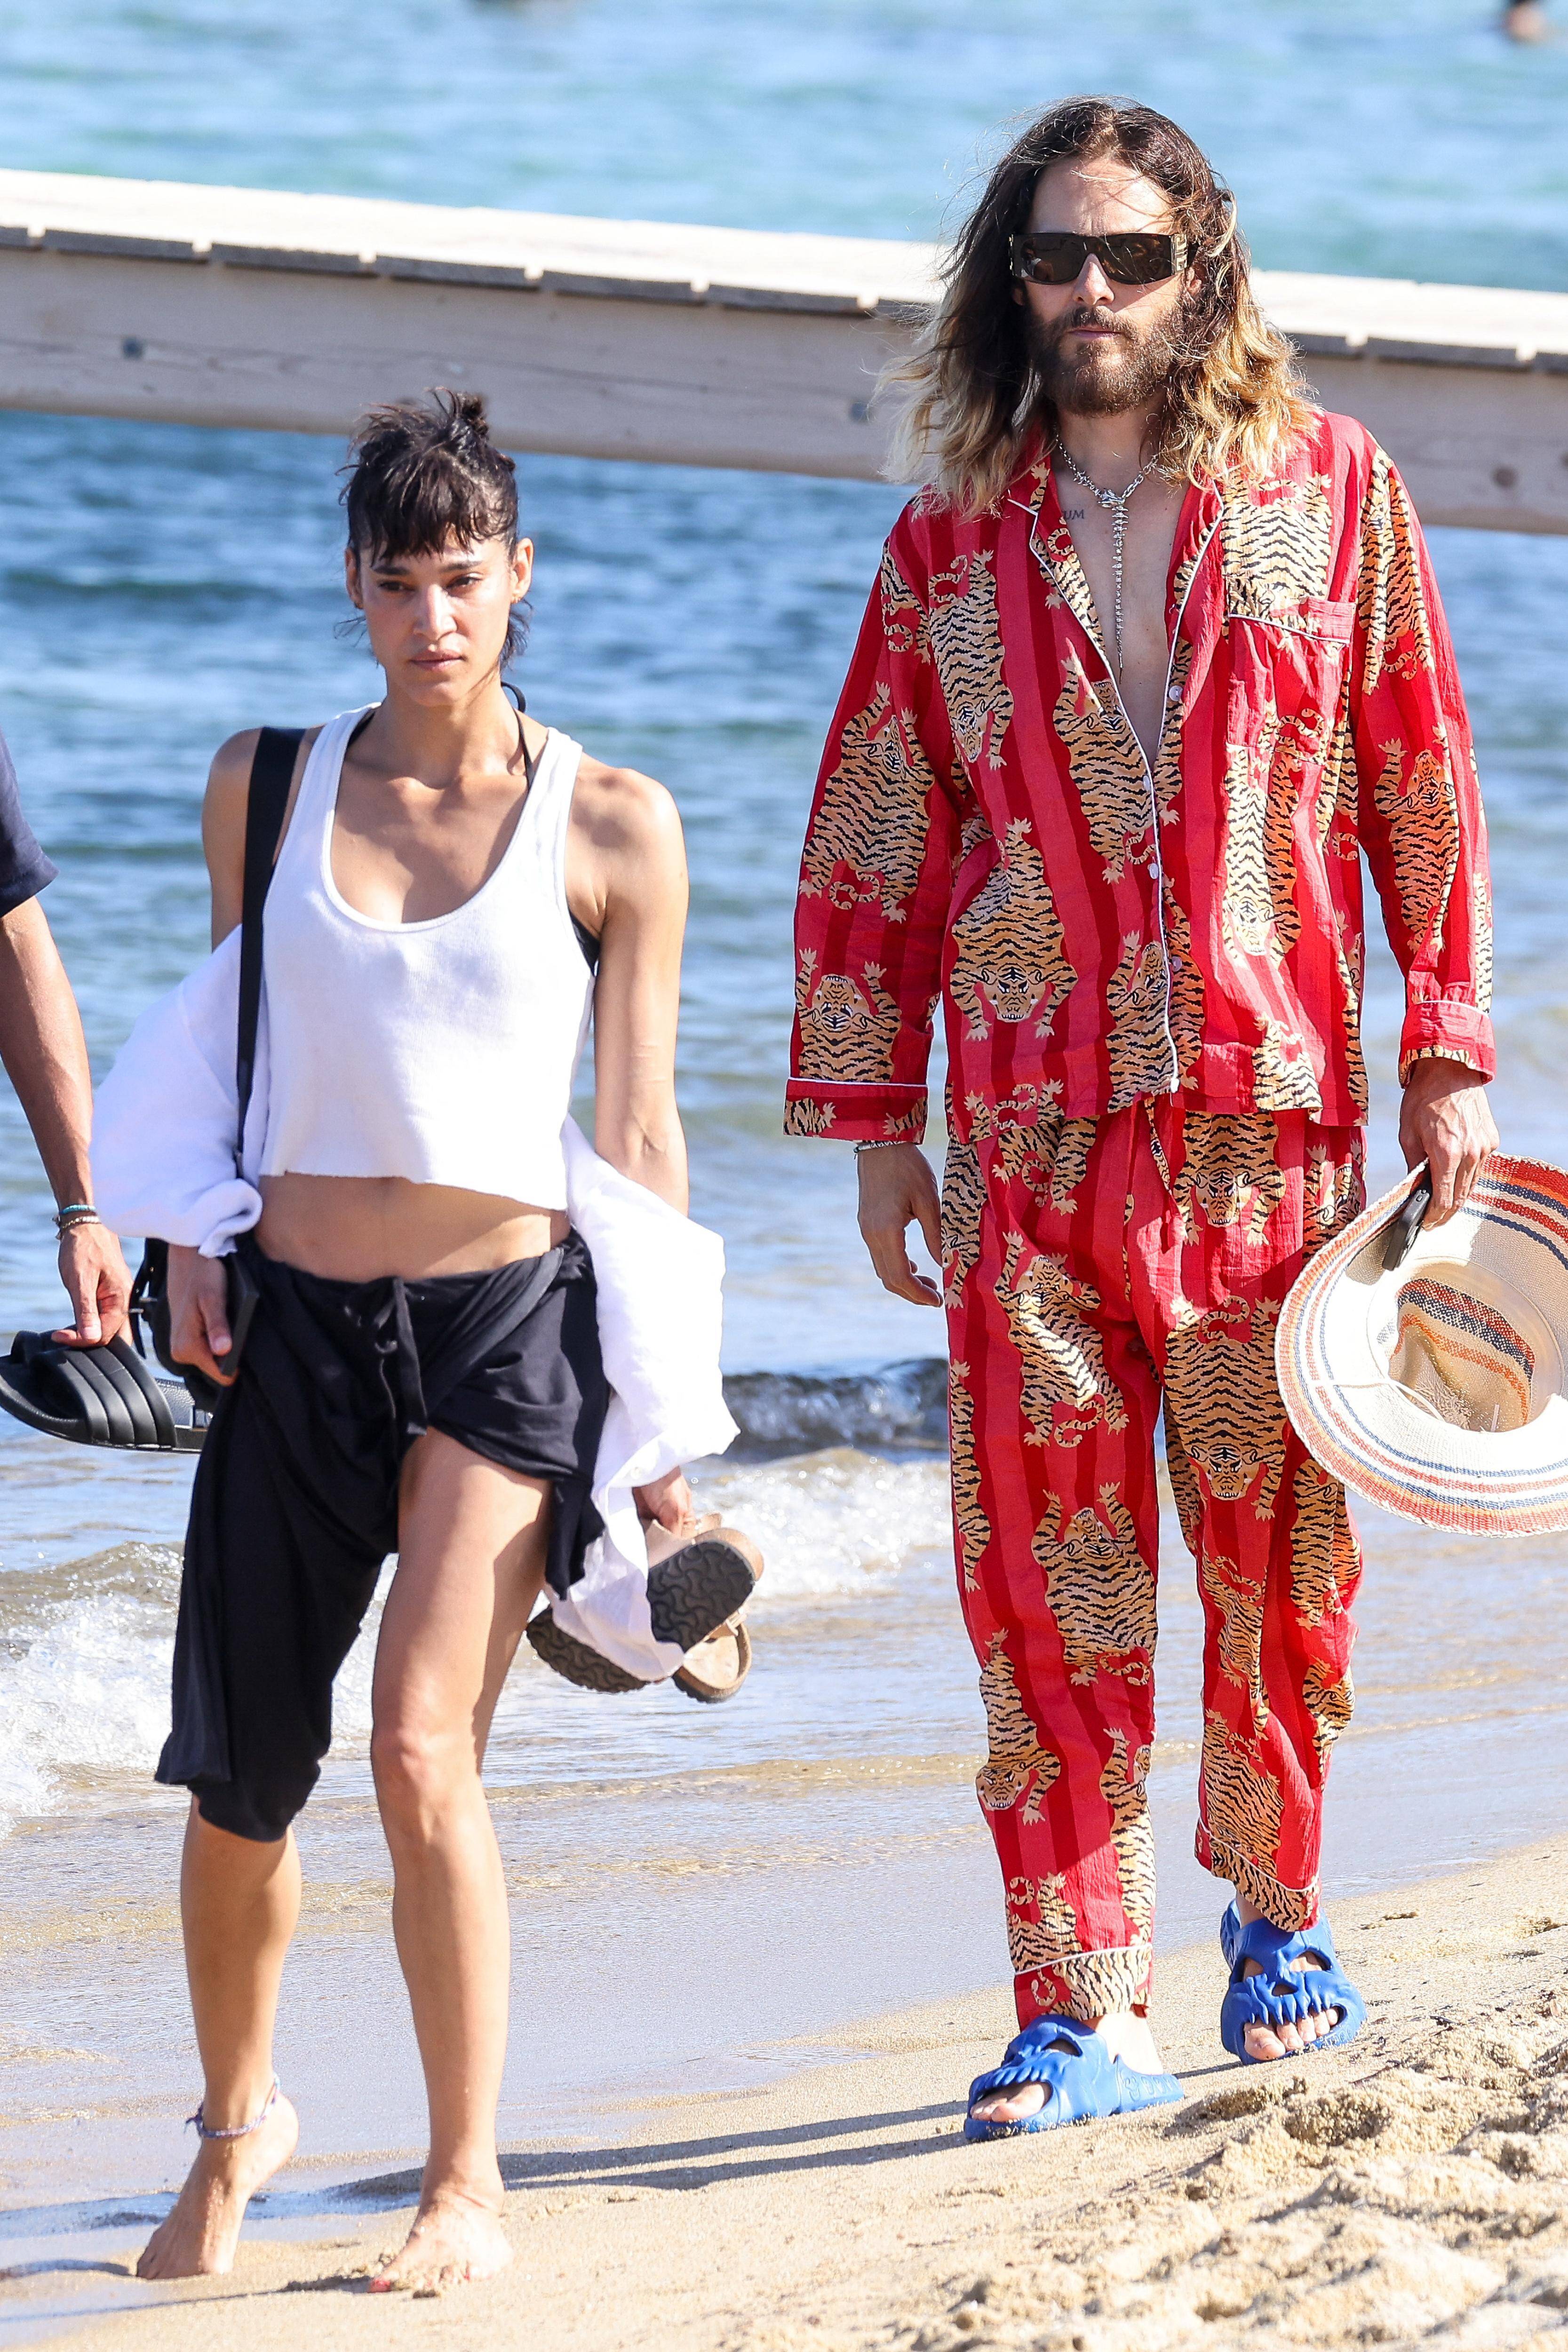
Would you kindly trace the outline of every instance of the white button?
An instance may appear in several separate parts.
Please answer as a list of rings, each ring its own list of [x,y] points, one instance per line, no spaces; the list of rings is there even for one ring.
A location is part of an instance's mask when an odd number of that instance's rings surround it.
[[[1182,688],[1177,684],[1173,684],[1168,690],[1168,701],[1172,704],[1178,704],[1182,698]]]

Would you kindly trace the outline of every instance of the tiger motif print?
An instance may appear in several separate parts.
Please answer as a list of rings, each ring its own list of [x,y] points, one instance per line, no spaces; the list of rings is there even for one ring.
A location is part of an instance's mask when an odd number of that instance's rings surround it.
[[[1361,560],[1358,582],[1358,624],[1364,636],[1362,688],[1370,695],[1387,668],[1406,678],[1435,668],[1433,646],[1415,541],[1414,520],[1403,485],[1396,480],[1385,453],[1376,450],[1362,516]]]
[[[959,1539],[963,1580],[966,1591],[977,1590],[979,1563],[991,1539],[992,1529],[981,1499],[981,1476],[977,1460],[973,1425],[973,1402],[968,1386],[969,1366],[954,1361],[950,1366],[949,1394],[950,1470],[954,1519]]]
[[[1028,1978],[1026,1990],[1035,2014],[1064,2014],[1088,2023],[1114,2012],[1133,2009],[1148,2001],[1152,1971],[1152,1948],[1146,1940],[1124,1948],[1062,1955],[1040,1966],[1039,1971]]]
[[[1329,725],[1313,808],[1314,827],[1320,849],[1326,850],[1337,824],[1341,838],[1336,845],[1343,855],[1345,835],[1349,835],[1353,849],[1357,832],[1359,780],[1355,763],[1353,734],[1350,725],[1347,701]]]
[[[1106,1115],[1116,1113],[1143,1094],[1168,1091],[1177,1075],[1173,1043],[1167,1028],[1167,980],[1164,952],[1158,939],[1142,942],[1136,932],[1123,936],[1121,956],[1107,985],[1107,1006],[1110,1021],[1107,1046],[1112,1085]]]
[[[1382,746],[1384,764],[1373,786],[1373,803],[1389,826],[1403,924],[1412,948],[1420,947],[1435,926],[1440,930],[1458,863],[1459,843],[1458,805],[1452,778],[1446,762],[1425,750],[1418,754],[1407,778],[1405,773],[1405,747],[1397,741]]]
[[[1163,1416],[1165,1439],[1166,1467],[1173,1503],[1184,1543],[1195,1558],[1199,1549],[1204,1506],[1196,1477],[1177,1428],[1168,1396]]]
[[[999,770],[1005,765],[1002,746],[1012,721],[1015,702],[1004,677],[1004,656],[998,621],[993,551],[976,551],[958,557],[949,569],[931,576],[926,626],[954,740],[966,764]]]
[[[1342,1486],[1310,1458],[1300,1465],[1293,1479],[1294,1515],[1290,1533],[1290,1580],[1292,1610],[1300,1622],[1311,1628],[1346,1613],[1360,1571],[1360,1558]]]
[[[1216,1646],[1220,1673],[1248,1696],[1253,1729],[1260,1732],[1268,1722],[1269,1709],[1260,1671],[1264,1602],[1263,1584],[1243,1577],[1237,1563],[1203,1549],[1198,1559],[1200,1591],[1219,1620]]]
[[[1058,1212],[1069,1213],[1076,1208],[1076,1190],[1084,1178],[1098,1124],[1091,1117],[1064,1120],[1049,1097],[1060,1091],[1060,1081],[1048,1081],[1042,1087],[1023,1083],[1010,1096],[994,1104],[977,1094],[965,1098],[973,1135],[982,1141],[996,1140],[996,1160],[1009,1181],[1021,1181],[1036,1198]]]
[[[837,1106],[830,1101],[819,1101],[803,1097],[786,1102],[784,1117],[784,1131],[787,1135],[800,1137],[821,1137],[830,1134],[837,1118]]]
[[[1221,528],[1226,614],[1268,623],[1305,599],[1327,597],[1333,543],[1333,519],[1327,479],[1314,478],[1280,483],[1279,496],[1264,501],[1256,492],[1240,490],[1225,498]]]
[[[1173,1188],[1188,1239],[1196,1233],[1194,1202],[1212,1227],[1231,1227],[1239,1223],[1250,1200],[1245,1232],[1250,1243],[1261,1243],[1268,1221],[1288,1197],[1288,1179],[1278,1162],[1279,1128],[1273,1117],[1188,1112],[1182,1124],[1184,1160]]]
[[[902,573],[889,542],[885,544],[879,572],[878,591],[884,636],[890,651],[930,662],[931,647],[924,606]]]
[[[1054,1963],[1076,1953],[1079,1939],[1077,1918],[1067,1893],[1065,1874],[1051,1874],[1035,1879],[1016,1874],[1008,1878],[1005,1897],[1005,1916],[1011,1963],[1015,1974]]]
[[[1100,1336],[1088,1318],[1100,1307],[1100,1294],[1089,1286],[1070,1281],[1059,1256],[1035,1255],[1019,1276],[1020,1261],[1027,1245],[1019,1233],[1008,1235],[1002,1271],[994,1293],[1007,1314],[1010,1339],[1023,1365],[1022,1411],[1030,1431],[1025,1442],[1037,1444],[1063,1440],[1065,1432],[1051,1429],[1057,1405],[1073,1405],[1082,1416],[1079,1435],[1101,1423],[1113,1431],[1128,1426],[1127,1405],[1107,1374]]]
[[[1303,1699],[1315,1726],[1314,1744],[1321,1767],[1326,1769],[1331,1748],[1351,1721],[1353,1710],[1353,1685],[1349,1673],[1337,1676],[1323,1661],[1312,1661],[1303,1680]]]
[[[1148,1811],[1146,1786],[1152,1751],[1148,1744],[1140,1748],[1130,1760],[1127,1735],[1117,1727],[1110,1733],[1112,1752],[1100,1775],[1100,1789],[1111,1814],[1110,1840],[1117,1860],[1122,1906],[1136,1937],[1146,1940],[1152,1932],[1155,1889],[1155,1853],[1152,1826]]]
[[[1325,1144],[1309,1144],[1305,1158],[1303,1186],[1303,1248],[1306,1255],[1311,1254],[1359,1213],[1364,1203],[1364,1190],[1357,1160],[1352,1158],[1334,1164]]]
[[[1163,880],[1162,896],[1167,949],[1170,960],[1169,1027],[1175,1049],[1179,1079],[1183,1088],[1194,1087],[1205,1035],[1205,995],[1202,973],[1193,949],[1191,925],[1167,877]]]
[[[889,1078],[893,1047],[901,1024],[898,1002],[884,989],[882,967],[869,962],[863,967],[861,987],[848,974],[825,973],[816,980],[815,951],[802,950],[795,990],[800,1030],[800,1075],[808,1080],[869,1083]]]
[[[929,830],[929,810],[936,779],[919,740],[918,723],[913,712],[893,713],[887,686],[879,684],[870,702],[848,722],[842,735],[838,762],[826,780],[803,857],[801,892],[806,898],[826,893],[833,906],[847,910],[862,900],[879,900],[889,921],[905,920],[905,905],[919,883]]]
[[[1353,1107],[1363,1118],[1370,1108],[1370,1090],[1360,1040],[1360,1015],[1363,992],[1361,943],[1353,940],[1349,950],[1342,935],[1335,939],[1336,965],[1345,1009],[1346,1061],[1348,1082]]]
[[[1263,1039],[1252,1049],[1254,1101],[1258,1111],[1305,1110],[1314,1118],[1321,1114],[1321,1097],[1312,1068],[1302,1044],[1277,1021],[1265,1021]]]
[[[1283,1470],[1285,1416],[1274,1367],[1274,1337],[1279,1304],[1230,1297],[1202,1314],[1193,1312],[1167,1338],[1165,1380],[1171,1412],[1194,1470],[1212,1498],[1237,1502],[1257,1489],[1253,1507],[1258,1518],[1271,1518]]]
[[[1100,1486],[1101,1517],[1088,1504],[1063,1523],[1055,1505],[1033,1537],[1032,1554],[1045,1574],[1047,1598],[1074,1685],[1092,1684],[1100,1671],[1121,1674],[1137,1682],[1147,1682],[1157,1628],[1154,1573],[1139,1550],[1135,1523],[1114,1484]]]
[[[992,1017],[1015,1025],[1038,1013],[1035,1035],[1048,1037],[1058,1011],[1078,978],[1062,950],[1064,935],[1038,850],[1029,839],[1030,821],[1022,818],[1009,824],[998,865],[952,928],[957,951],[949,985],[952,1000],[965,1017],[972,1041],[990,1036]]]
[[[1227,744],[1223,918],[1226,938],[1233,949],[1247,954],[1268,954],[1279,966],[1300,937],[1300,920],[1295,899],[1296,870],[1293,826],[1301,761],[1292,741],[1281,746],[1282,730],[1271,709],[1265,715],[1256,745]]]
[[[1148,778],[1135,737],[1118,709],[1113,716],[1103,709],[1094,688],[1075,654],[1068,658],[1053,715],[1054,729],[1068,752],[1069,775],[1083,808],[1092,850],[1101,860],[1105,882],[1120,882],[1130,862],[1145,862],[1150,853],[1151,800]]]
[[[1219,1714],[1206,1711],[1202,1747],[1203,1814],[1215,1845],[1228,1849],[1256,1865],[1270,1865],[1278,1853],[1282,1827],[1282,1798],[1278,1780],[1260,1761],[1250,1744],[1235,1733]]]
[[[1010,1810],[1024,1796],[1022,1820],[1031,1824],[1038,1821],[1045,1799],[1061,1773],[1061,1759],[1043,1742],[1040,1733],[1029,1717],[1017,1688],[1015,1668],[1005,1648],[1003,1633],[994,1634],[978,1680],[987,1722],[988,1756],[975,1780],[982,1807],[992,1812]]]
[[[941,1194],[941,1219],[946,1306],[958,1305],[965,1279],[979,1259],[985,1191],[979,1158],[973,1144],[950,1128]]]
[[[1489,1013],[1492,1003],[1494,940],[1491,894],[1486,875],[1479,873],[1473,879],[1472,895],[1476,1002],[1479,1010]]]

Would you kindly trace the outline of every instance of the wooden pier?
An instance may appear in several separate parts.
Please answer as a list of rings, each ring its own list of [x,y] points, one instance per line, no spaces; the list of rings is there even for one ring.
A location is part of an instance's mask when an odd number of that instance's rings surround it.
[[[445,383],[485,392],[500,439],[513,450],[868,478],[879,473],[884,444],[870,398],[879,368],[930,309],[937,256],[928,245],[729,230],[0,170],[0,407],[342,436],[369,403]],[[1568,533],[1568,295],[1260,272],[1264,307],[1296,342],[1323,403],[1363,418],[1402,466],[1426,521],[1535,532]]]

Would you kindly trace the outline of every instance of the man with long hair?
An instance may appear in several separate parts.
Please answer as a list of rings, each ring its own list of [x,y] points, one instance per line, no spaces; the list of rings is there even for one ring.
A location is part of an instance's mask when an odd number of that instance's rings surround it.
[[[1320,1912],[1321,1811],[1330,1748],[1350,1716],[1351,1607],[1361,1560],[1342,1495],[1287,1426],[1273,1367],[1276,1317],[1308,1254],[1361,1207],[1367,1084],[1358,1039],[1363,945],[1359,856],[1366,852],[1405,985],[1400,1136],[1408,1161],[1430,1163],[1436,1220],[1453,1214],[1498,1139],[1489,1111],[1490,919],[1484,831],[1463,699],[1419,529],[1396,471],[1362,426],[1316,410],[1255,299],[1233,200],[1181,129],[1141,105],[1080,97],[1050,107],[1003,157],[949,257],[943,299],[909,362],[900,478],[927,482],[893,529],[828,745],[803,858],[790,1131],[857,1141],[862,1234],[885,1286],[909,1300],[941,1303],[906,1253],[911,1222],[942,1262],[950,1332],[952,1485],[961,1603],[980,1664],[991,1751],[977,1785],[1002,1864],[1020,2035],[970,2094],[969,2136],[993,2137],[1176,2098],[1148,2028],[1154,1864],[1148,1807],[1159,1503],[1153,1439],[1163,1397],[1170,1479],[1206,1619],[1197,1856],[1236,1892],[1221,1925],[1226,2046],[1253,2063],[1348,2040],[1364,2014]],[[927,1055],[941,999],[952,1071],[942,1199],[922,1152]]]

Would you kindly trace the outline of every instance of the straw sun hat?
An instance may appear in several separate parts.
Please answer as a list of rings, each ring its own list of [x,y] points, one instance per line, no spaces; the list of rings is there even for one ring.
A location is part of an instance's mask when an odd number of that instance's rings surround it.
[[[1456,1531],[1499,1538],[1568,1529],[1568,1173],[1530,1160],[1494,1156],[1464,1206],[1444,1225],[1417,1231],[1402,1260],[1394,1226],[1426,1176],[1416,1171],[1317,1253],[1288,1297],[1277,1328],[1277,1364],[1285,1410],[1313,1457],[1346,1484],[1397,1514]]]

